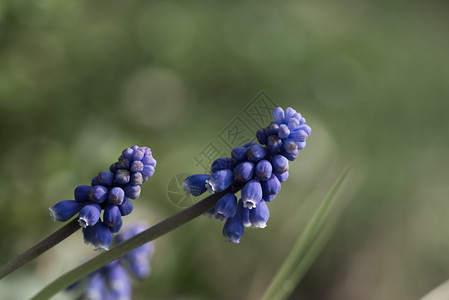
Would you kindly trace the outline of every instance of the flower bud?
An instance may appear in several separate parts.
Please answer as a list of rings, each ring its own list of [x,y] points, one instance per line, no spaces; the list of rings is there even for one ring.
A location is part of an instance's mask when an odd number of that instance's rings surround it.
[[[254,164],[250,162],[246,161],[241,163],[236,166],[233,173],[234,175],[234,179],[238,181],[243,182],[249,181],[252,177],[254,173]]]
[[[278,179],[281,182],[285,182],[288,178],[289,174],[288,170],[287,172],[285,172],[281,174],[277,173],[273,173]]]
[[[266,133],[264,129],[259,129],[256,133],[256,137],[259,143],[262,144],[266,144],[267,142],[267,137]]]
[[[231,158],[229,158],[225,157],[227,158],[219,158],[214,161],[211,166],[210,171],[212,173],[225,169],[233,170],[235,165]]]
[[[283,109],[280,107],[276,108],[272,111],[272,114],[274,118],[274,122],[277,124],[282,124],[284,121],[285,116],[284,113]]]
[[[272,135],[268,137],[267,142],[267,150],[272,153],[275,153],[281,149],[282,145],[282,140],[276,135]]]
[[[190,194],[196,197],[202,194],[207,190],[206,186],[206,182],[210,177],[210,175],[204,174],[195,174],[190,176],[189,176],[183,181],[184,189],[184,190],[188,196]]]
[[[140,161],[133,161],[130,167],[130,171],[133,172],[141,172],[144,168],[144,164]]]
[[[206,187],[209,193],[215,193],[223,191],[227,189],[233,182],[234,178],[233,173],[232,171],[228,169],[224,169],[212,174],[210,178],[206,180]]]
[[[79,212],[81,207],[79,203],[73,200],[64,200],[57,203],[52,207],[49,208],[50,214],[53,219],[53,221],[57,221],[64,222],[68,220],[74,216],[75,214]]]
[[[155,171],[155,167],[151,165],[144,165],[142,172],[141,170],[142,175],[148,177],[152,177],[154,175]]]
[[[276,155],[272,157],[271,162],[273,168],[273,172],[275,172],[281,174],[287,171],[288,171],[289,167],[288,160],[282,155]]]
[[[247,160],[247,149],[244,147],[236,147],[231,151],[231,155],[232,161],[236,164],[238,164],[242,162]]]
[[[128,184],[123,187],[124,192],[126,197],[131,199],[135,199],[139,198],[141,190],[141,187],[137,185],[138,186]]]
[[[272,167],[271,163],[267,160],[262,160],[258,162],[255,168],[255,174],[258,180],[263,181],[267,180],[271,177],[272,173]]]
[[[84,203],[89,202],[89,198],[88,194],[89,192],[90,186],[86,185],[80,185],[75,188],[74,193],[75,201],[77,201],[79,203]]]
[[[285,110],[285,123],[289,121],[293,116],[296,112],[297,111],[290,107],[287,107]]]
[[[128,215],[132,212],[133,208],[133,206],[132,202],[125,197],[124,200],[121,205],[118,205],[120,211],[122,216],[124,216]]]
[[[83,228],[84,239],[86,244],[92,244],[95,248],[95,250],[103,249],[104,250],[108,250],[112,240],[112,236],[110,231],[107,225],[102,222],[98,222],[94,225]]]
[[[283,124],[282,123],[279,127],[278,137],[281,139],[286,138],[290,135],[290,131],[287,125]]]
[[[111,187],[114,182],[114,174],[113,174],[109,171],[100,171],[97,177],[98,184],[109,187],[110,185]]]
[[[253,145],[248,148],[247,153],[248,160],[254,163],[255,163],[264,158],[266,154],[265,148],[259,145]]]
[[[114,187],[109,191],[108,198],[108,202],[112,204],[119,205],[123,203],[125,193],[124,192],[122,188],[118,187]]]
[[[79,222],[80,226],[84,228],[88,226],[92,226],[95,225],[98,221],[100,217],[101,213],[101,207],[97,204],[92,203],[85,206],[80,210],[79,215],[78,224]]]
[[[130,174],[130,179],[129,183],[132,185],[140,185],[144,182],[142,173],[138,172],[134,172]]]
[[[237,198],[234,194],[230,193],[228,193],[218,200],[215,206],[215,211],[221,220],[226,219],[232,217],[236,214],[237,208]]]
[[[120,185],[123,185],[127,184],[130,180],[130,174],[129,170],[123,169],[118,169],[115,175],[115,182]]]
[[[108,195],[108,189],[105,187],[101,185],[96,185],[91,187],[90,188],[88,193],[89,199],[90,201],[96,203],[101,203],[105,201],[107,199]]]
[[[262,199],[269,202],[272,201],[279,192],[281,188],[281,184],[278,178],[274,173],[268,180],[261,183],[262,187],[263,195]]]
[[[244,227],[240,218],[239,214],[235,214],[234,217],[227,219],[222,232],[228,242],[239,243],[242,236],[244,232]]]
[[[265,201],[260,201],[257,206],[249,211],[249,218],[251,223],[254,228],[265,228],[267,222],[269,218],[269,210]]]
[[[238,213],[240,217],[243,225],[245,226],[243,227],[250,227],[251,225],[251,223],[249,219],[249,210],[251,210],[245,207],[244,207],[242,199],[241,198],[238,202],[237,215]]]
[[[112,227],[119,225],[122,222],[121,217],[121,213],[118,206],[113,204],[107,204],[105,208],[104,209],[104,214],[103,218],[104,222],[107,226]]]
[[[241,195],[244,207],[251,209],[257,206],[257,204],[262,198],[262,188],[260,183],[256,180],[251,180],[242,188]]]

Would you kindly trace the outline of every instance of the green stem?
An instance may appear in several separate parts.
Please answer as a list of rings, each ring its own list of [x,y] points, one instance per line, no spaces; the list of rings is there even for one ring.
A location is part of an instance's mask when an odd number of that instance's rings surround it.
[[[340,177],[326,198],[309,221],[304,230],[297,240],[293,248],[263,295],[262,300],[270,300],[287,299],[287,298],[302,278],[312,263],[311,259],[318,256],[308,252],[312,251],[318,252],[317,245],[325,246],[322,243],[316,241],[319,230],[322,226],[325,218],[328,214],[336,198],[336,196],[349,172],[348,168]]]
[[[11,260],[4,265],[0,267],[0,279],[1,279],[19,268],[25,264],[48,250],[75,232],[80,228],[77,218],[76,218],[71,221],[49,236],[31,248]]]
[[[242,188],[242,184],[238,183],[233,185],[224,191],[210,196],[190,207],[166,219],[124,242],[117,245],[106,252],[104,252],[83,264],[64,274],[52,282],[32,298],[32,300],[41,300],[48,299],[64,288],[77,281],[106,264],[122,256],[128,252],[146,243],[164,235],[199,216],[206,212],[214,207],[216,202],[224,195],[228,193],[235,193]]]

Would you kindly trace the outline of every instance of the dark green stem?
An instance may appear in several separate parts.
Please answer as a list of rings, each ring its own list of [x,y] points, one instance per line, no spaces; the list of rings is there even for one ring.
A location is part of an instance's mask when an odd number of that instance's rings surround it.
[[[28,250],[14,258],[8,262],[4,265],[0,267],[0,279],[1,279],[19,268],[25,264],[48,250],[59,243],[79,229],[80,229],[77,218],[75,218],[70,222]]]

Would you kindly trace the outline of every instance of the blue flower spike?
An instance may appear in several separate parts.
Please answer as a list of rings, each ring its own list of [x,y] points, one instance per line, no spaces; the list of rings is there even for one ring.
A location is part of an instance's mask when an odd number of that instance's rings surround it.
[[[153,242],[149,242],[129,252],[123,257],[123,261],[125,261],[128,268],[129,273],[134,277],[141,280],[147,278],[151,271],[151,267],[149,263],[151,257],[154,251],[154,246]],[[139,223],[128,229],[129,236],[120,235],[122,236],[116,238],[117,243],[119,239],[127,239],[143,231],[148,227],[143,224]]]
[[[235,196],[231,198],[231,194],[227,194],[217,201],[216,206],[205,214],[221,220],[226,220],[223,230],[223,234],[227,240],[238,244],[244,231],[244,227],[262,228],[266,226],[269,215],[267,203],[272,201],[279,193],[281,189],[281,183],[286,181],[289,176],[289,161],[295,161],[301,151],[306,145],[306,141],[313,131],[306,123],[306,119],[298,112],[289,106],[284,110],[279,107],[272,111],[273,120],[267,127],[257,130],[256,138],[259,143],[249,142],[242,146],[235,147],[231,152],[231,157],[219,158],[212,163],[211,169],[211,175],[204,175],[200,174],[189,176],[184,184],[192,182],[191,176],[211,176],[193,187],[186,186],[186,191],[197,187],[201,191],[197,193],[189,192],[195,196],[204,193],[205,188],[202,182],[206,182],[206,187],[209,192],[216,193],[226,190],[234,182],[239,184],[244,183],[241,192],[241,199],[237,202]]]
[[[111,299],[131,299],[132,292],[131,281],[127,271],[123,265],[116,261],[106,265],[104,272],[107,285],[109,289],[109,294],[111,295]]]
[[[92,180],[90,185],[81,185],[76,187],[74,193],[75,200],[66,200],[58,202],[57,204],[50,208],[50,213],[54,221],[65,222],[74,216],[78,213],[78,223],[83,229],[84,238],[85,242],[94,245],[95,249],[108,249],[112,240],[112,233],[118,233],[123,223],[122,217],[131,213],[133,209],[133,205],[129,199],[138,199],[141,192],[141,185],[149,178],[154,175],[155,167],[157,163],[148,147],[139,147],[135,145],[122,151],[122,153],[116,162],[109,167],[109,171],[101,171]],[[103,217],[100,216],[104,210]],[[206,190],[204,182],[204,191]]]
[[[95,273],[90,275],[89,278],[89,282],[87,286],[86,290],[84,293],[86,297],[86,298],[94,300],[102,300],[106,292],[106,287],[105,282],[101,274],[102,273],[97,272]]]

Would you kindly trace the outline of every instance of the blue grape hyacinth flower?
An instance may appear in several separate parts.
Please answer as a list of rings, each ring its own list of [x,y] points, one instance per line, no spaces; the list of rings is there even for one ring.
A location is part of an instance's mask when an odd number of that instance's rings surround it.
[[[53,207],[49,208],[50,214],[53,219],[53,221],[57,221],[64,222],[68,220],[74,216],[75,214],[79,212],[81,208],[80,204],[73,200],[63,200],[54,205]]]
[[[78,287],[84,286],[82,297],[93,300],[127,300],[132,298],[132,285],[131,278],[142,280],[148,277],[151,271],[150,260],[154,250],[154,246],[153,242],[149,242],[129,252],[123,256],[103,266],[67,289],[74,292]],[[149,227],[142,223],[134,223],[124,229],[114,237],[113,243],[118,244],[140,233]]]
[[[133,205],[129,199],[137,199],[140,195],[141,189],[141,185],[151,177],[155,173],[156,162],[149,147],[139,147],[135,145],[122,151],[122,153],[118,160],[110,166],[109,171],[101,171],[92,180],[90,185],[81,185],[76,187],[74,193],[75,200],[67,200],[61,201],[50,208],[50,213],[54,221],[59,221],[64,222],[78,214],[78,222],[83,229],[84,239],[86,243],[90,243],[97,249],[101,249],[108,250],[112,239],[112,234],[118,232],[123,224],[122,217],[131,213],[133,209]]]
[[[241,193],[241,199],[237,202],[236,197],[231,200],[229,193],[218,200],[214,208],[205,214],[226,221],[222,231],[227,241],[238,243],[244,232],[244,227],[265,228],[270,216],[267,203],[273,201],[280,191],[282,182],[287,181],[289,174],[289,161],[294,161],[300,152],[306,145],[306,140],[311,134],[311,127],[307,125],[304,117],[293,109],[289,107],[284,110],[279,107],[272,111],[274,121],[265,128],[257,130],[256,138],[259,143],[251,142],[233,149],[230,156],[216,159],[210,167],[211,174],[196,174],[188,177],[184,182],[186,193],[195,196],[199,196],[207,190],[212,193],[222,192],[234,183],[244,183]]]
[[[183,182],[184,187],[184,191],[188,194],[192,194],[194,196],[198,196],[202,194],[207,190],[206,185],[207,180],[210,178],[210,175],[204,174],[195,174],[186,178]]]

